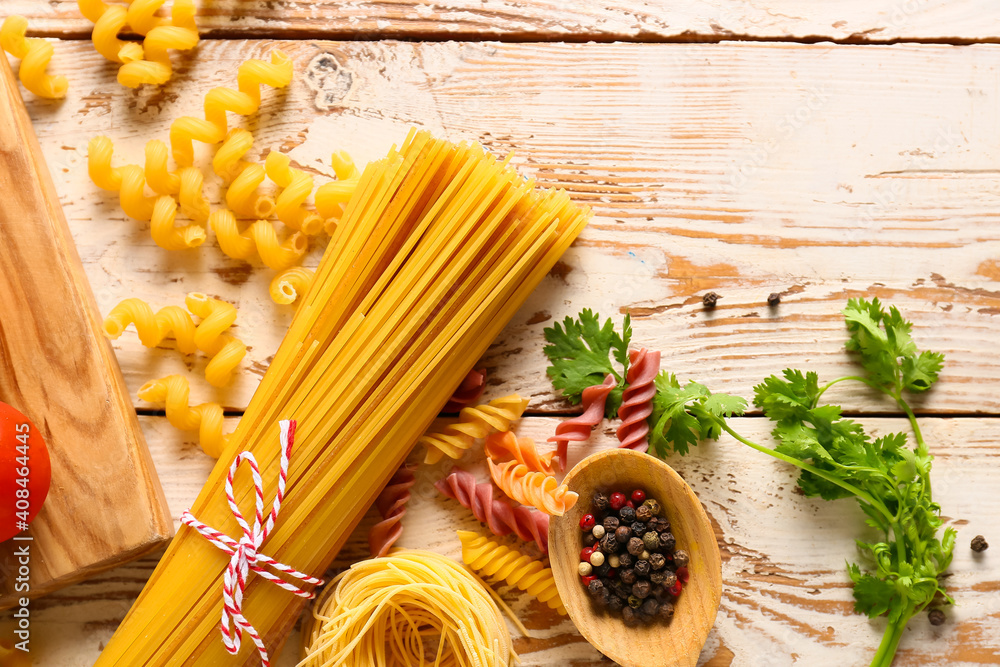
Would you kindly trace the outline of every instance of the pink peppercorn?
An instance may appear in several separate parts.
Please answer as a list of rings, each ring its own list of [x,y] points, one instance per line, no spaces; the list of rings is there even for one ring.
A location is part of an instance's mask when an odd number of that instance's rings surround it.
[[[585,531],[591,531],[596,523],[596,519],[594,515],[589,513],[583,515],[580,520],[580,526],[581,530]]]
[[[580,557],[581,562],[590,562],[590,558],[592,554],[593,554],[595,550],[593,546],[589,547],[584,547],[581,552]]]
[[[646,494],[641,489],[637,489],[631,492],[631,500],[636,504],[640,504],[644,502],[646,498]]]
[[[683,586],[679,578],[678,578],[673,585],[669,590],[669,592],[672,596],[677,597],[679,596],[682,590]]]
[[[625,495],[619,492],[615,492],[611,494],[609,501],[611,508],[616,511],[620,509],[625,506],[627,500]]]
[[[687,567],[682,566],[677,568],[676,573],[677,578],[681,583],[686,584],[689,579],[689,572]]]

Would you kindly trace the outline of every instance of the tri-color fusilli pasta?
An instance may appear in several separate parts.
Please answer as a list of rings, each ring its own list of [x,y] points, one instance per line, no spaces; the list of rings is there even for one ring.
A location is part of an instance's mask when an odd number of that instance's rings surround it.
[[[480,439],[493,432],[501,432],[509,430],[513,422],[520,418],[529,401],[513,394],[495,399],[486,404],[462,409],[458,421],[445,426],[440,432],[424,434],[418,440],[427,450],[424,462],[430,464],[440,461],[444,455],[457,460]]]
[[[471,531],[456,531],[462,544],[462,558],[464,563],[483,576],[491,583],[504,582],[530,594],[559,613],[565,615],[566,611],[556,587],[552,570],[535,559]]]
[[[283,271],[300,262],[308,248],[308,239],[298,231],[290,235],[280,243],[273,224],[265,220],[258,220],[251,224],[245,232],[240,232],[236,218],[231,211],[224,209],[217,209],[210,215],[209,224],[217,236],[220,248],[224,254],[234,259],[248,260],[256,255],[268,267],[277,271]]]
[[[577,502],[578,494],[569,490],[566,485],[560,485],[554,477],[541,472],[533,472],[528,467],[513,460],[498,464],[489,459],[487,461],[493,481],[508,497],[522,504],[531,506],[553,516],[561,516]]]
[[[508,431],[503,433],[494,433],[487,436],[484,446],[485,453],[493,462],[498,463],[512,460],[525,465],[530,470],[550,474],[554,472],[552,460],[556,452],[550,451],[540,455],[533,440],[527,437],[516,437],[512,432]]]
[[[615,389],[618,383],[613,374],[609,373],[602,384],[589,387],[583,390],[582,397],[583,413],[575,417],[561,421],[556,427],[555,435],[547,440],[556,443],[557,449],[553,462],[560,470],[564,470],[567,462],[568,446],[569,442],[581,442],[589,438],[593,427],[601,423],[604,418],[606,400],[611,391]]]
[[[371,557],[381,557],[386,555],[401,535],[403,529],[401,521],[411,496],[410,489],[415,483],[414,471],[416,467],[414,464],[404,464],[394,474],[376,499],[374,504],[382,519],[370,529],[368,537]]]
[[[168,421],[177,429],[185,431],[199,430],[199,443],[205,453],[214,458],[219,458],[228,440],[229,435],[223,435],[223,409],[218,403],[207,402],[193,407],[189,406],[190,386],[188,380],[180,375],[172,375],[148,382],[139,389],[138,396],[141,400],[156,404],[164,404]]]
[[[21,60],[18,76],[25,88],[39,97],[54,99],[65,97],[68,87],[68,82],[65,76],[48,74],[46,70],[54,52],[54,46],[45,40],[34,38],[26,38],[28,20],[18,15],[11,15],[6,18],[0,28],[0,48]]]
[[[621,423],[616,432],[621,447],[643,452],[647,452],[649,426],[647,421],[652,412],[652,402],[656,392],[654,381],[659,372],[660,352],[643,348],[629,352],[630,364],[626,379],[628,385],[623,394],[623,401],[618,412]]]
[[[442,409],[442,412],[458,412],[463,408],[476,402],[481,396],[485,388],[486,374],[486,368],[476,369],[470,371]]]

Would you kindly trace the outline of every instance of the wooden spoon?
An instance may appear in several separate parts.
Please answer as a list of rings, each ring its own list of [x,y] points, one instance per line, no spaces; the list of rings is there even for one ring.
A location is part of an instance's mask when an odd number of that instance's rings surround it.
[[[571,470],[563,482],[580,495],[579,501],[561,517],[552,517],[549,529],[550,560],[558,590],[570,617],[585,638],[602,653],[625,667],[694,667],[714,622],[721,599],[721,558],[713,529],[701,504],[691,489],[675,471],[659,459],[627,449],[610,449],[588,456]],[[690,579],[675,604],[675,615],[669,624],[660,621],[635,627],[626,627],[620,614],[599,608],[591,599],[581,582],[578,570],[582,546],[581,516],[591,511],[591,496],[598,491],[609,493],[618,489],[627,494],[639,488],[660,502],[671,524],[678,548],[688,551]]]

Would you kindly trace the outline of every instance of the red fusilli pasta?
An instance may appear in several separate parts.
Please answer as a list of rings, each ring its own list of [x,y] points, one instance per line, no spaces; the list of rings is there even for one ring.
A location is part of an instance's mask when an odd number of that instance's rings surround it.
[[[626,378],[628,385],[623,394],[623,401],[618,413],[622,423],[616,431],[621,447],[643,452],[647,452],[649,427],[647,420],[652,412],[652,401],[656,392],[654,381],[659,372],[660,358],[660,351],[652,352],[643,347],[638,350],[630,352],[630,367]]]
[[[449,475],[435,484],[440,493],[459,502],[463,506],[471,510],[476,519],[484,523],[494,535],[503,536],[514,531],[521,540],[536,542],[543,553],[548,553],[548,537],[549,515],[523,506],[513,507],[504,501],[494,498],[493,486],[490,482],[478,483],[474,475],[456,467]]]
[[[401,519],[406,512],[406,506],[411,496],[410,489],[415,482],[413,471],[417,467],[413,464],[404,464],[394,474],[374,503],[383,520],[375,524],[370,531],[368,538],[371,557],[381,557],[386,555],[402,533]]]
[[[442,412],[457,412],[467,406],[474,404],[481,396],[485,388],[486,374],[486,368],[483,369],[471,370],[453,394],[442,410]]]
[[[484,451],[489,458],[498,463],[515,459],[518,463],[525,464],[530,470],[553,474],[553,469],[552,459],[556,452],[552,451],[540,455],[532,438],[523,437],[519,438],[509,431],[502,433],[495,433],[488,436],[484,445]]]
[[[617,386],[617,382],[613,374],[608,374],[602,384],[589,387],[582,391],[582,403],[584,410],[581,415],[562,421],[557,425],[555,435],[547,439],[551,442],[556,442],[557,447],[553,463],[561,470],[565,470],[569,443],[584,441],[589,437],[593,428],[602,422],[604,416],[606,400],[611,391]]]

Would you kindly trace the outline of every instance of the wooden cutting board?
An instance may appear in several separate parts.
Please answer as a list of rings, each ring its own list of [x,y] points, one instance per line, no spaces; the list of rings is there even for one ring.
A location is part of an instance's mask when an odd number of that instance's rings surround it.
[[[0,544],[0,608],[12,607],[25,592],[14,592],[19,564],[14,555],[15,546],[30,545],[29,597],[41,595],[154,550],[172,536],[173,527],[164,496],[113,351],[101,334],[101,319],[18,88],[6,59],[0,52],[0,399],[24,413],[39,429],[49,448],[52,473],[51,487],[44,506],[27,533],[33,540]]]

